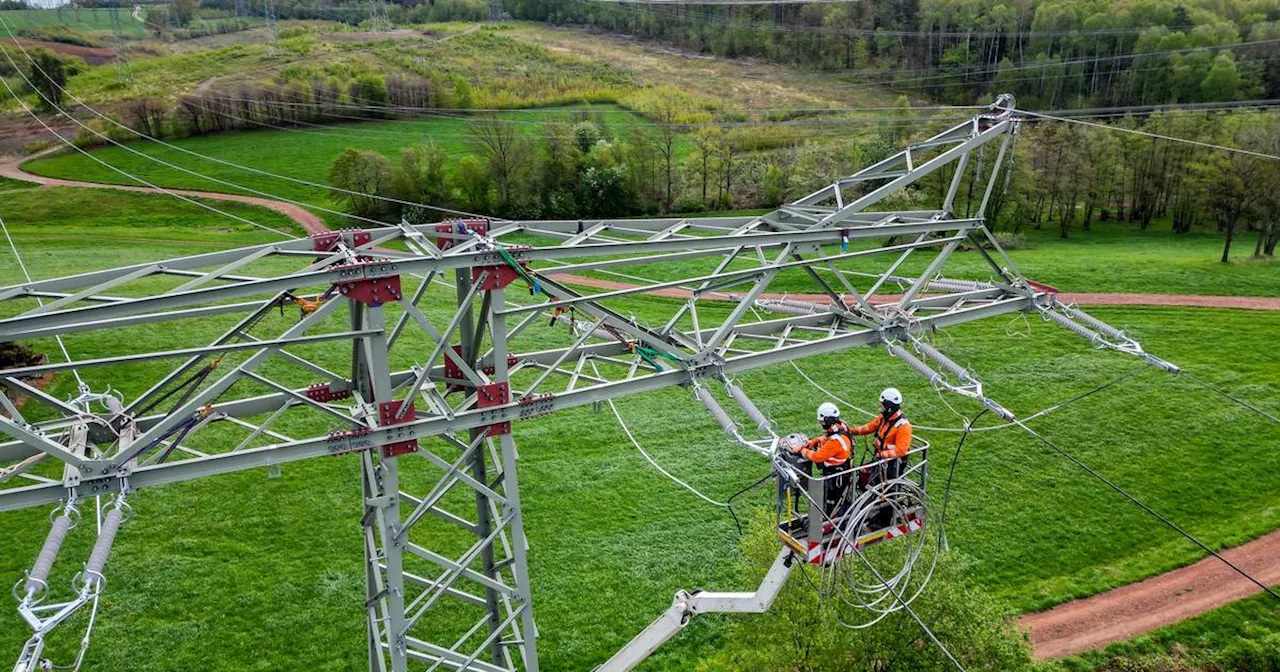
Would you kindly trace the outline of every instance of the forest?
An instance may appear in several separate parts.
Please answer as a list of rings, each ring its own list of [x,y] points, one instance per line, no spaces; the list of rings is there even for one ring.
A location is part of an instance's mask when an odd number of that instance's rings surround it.
[[[667,41],[693,51],[728,57],[751,56],[844,72],[851,83],[879,85],[940,102],[967,104],[999,92],[1012,92],[1030,108],[1049,109],[1280,98],[1280,4],[1274,0],[1212,2],[1205,0],[1148,0],[1114,3],[1098,0],[907,0],[775,5],[703,6],[653,6],[585,0],[507,0],[516,17],[562,24],[577,24]]]

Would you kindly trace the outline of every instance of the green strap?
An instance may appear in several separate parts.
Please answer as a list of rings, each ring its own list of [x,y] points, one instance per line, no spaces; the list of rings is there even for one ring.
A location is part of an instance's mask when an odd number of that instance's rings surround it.
[[[507,264],[517,272],[531,287],[535,293],[543,293],[539,281],[534,277],[503,248],[495,245],[495,249]]]

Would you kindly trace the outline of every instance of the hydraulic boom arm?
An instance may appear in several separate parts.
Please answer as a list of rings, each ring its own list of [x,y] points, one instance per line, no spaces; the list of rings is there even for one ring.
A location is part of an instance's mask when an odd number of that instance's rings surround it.
[[[736,613],[762,613],[768,610],[790,574],[792,562],[792,550],[784,547],[779,553],[770,569],[755,592],[751,593],[735,592],[677,592],[672,606],[605,663],[597,668],[595,672],[625,672],[632,669],[684,628],[695,614],[709,612]]]

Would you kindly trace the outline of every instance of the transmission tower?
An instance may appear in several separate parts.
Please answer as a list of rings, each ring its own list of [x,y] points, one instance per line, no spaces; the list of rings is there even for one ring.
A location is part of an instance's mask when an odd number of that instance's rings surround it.
[[[393,27],[388,15],[385,0],[370,0],[369,28],[371,32],[376,33],[386,32]]]
[[[511,18],[504,8],[502,0],[489,0],[489,21],[495,22],[502,21]]]
[[[985,396],[976,376],[918,338],[933,330],[1015,312],[1039,314],[1102,346],[1162,364],[1117,329],[1057,305],[1052,291],[1025,278],[1000,247],[982,219],[1020,118],[1008,97],[973,118],[765,215],[658,219],[539,221],[467,220],[314,234],[308,238],[147,263],[0,288],[0,342],[96,332],[125,352],[99,358],[0,370],[0,434],[0,474],[27,482],[0,491],[0,511],[55,504],[67,511],[84,498],[102,495],[118,511],[126,494],[141,516],[146,498],[129,494],[156,486],[321,456],[340,456],[360,462],[369,669],[402,672],[414,665],[486,672],[538,671],[539,660],[523,517],[514,426],[529,418],[674,386],[692,387],[727,431],[733,427],[702,386],[749,370],[858,346],[881,346],[944,389],[972,397],[1007,418],[1010,412]],[[147,390],[96,414],[69,405],[27,382],[30,378],[69,369],[147,381]],[[607,664],[610,670],[629,669],[698,610],[759,610],[735,594],[706,594],[682,601]],[[716,262],[710,274],[599,291],[577,289],[585,274],[694,258]],[[953,168],[944,197],[908,210],[872,211],[873,207],[945,167]],[[979,179],[980,202],[973,217],[956,218],[952,208],[973,152],[992,143],[999,149]],[[36,613],[68,524],[57,519],[32,574],[40,579],[19,601],[22,614]],[[796,306],[764,294],[779,275],[803,274],[826,301]],[[96,596],[116,529],[128,537],[121,513],[101,532],[83,594]],[[987,266],[982,279],[944,278],[948,260],[961,244],[971,245]],[[222,334],[211,342],[181,343],[185,329],[165,328],[166,342],[153,343],[158,325],[216,319]],[[649,326],[630,317],[636,299],[655,293],[685,292],[683,300],[644,304],[660,314]],[[51,410],[54,420],[28,421],[12,401],[18,393]],[[915,252],[937,253],[917,278],[894,275]],[[791,550],[783,549],[766,587],[774,592],[786,575]],[[33,666],[47,624],[29,617],[40,628],[23,654]],[[61,480],[30,472],[42,460],[64,465]],[[955,386],[900,344],[959,376]],[[851,241],[900,240],[889,246],[850,249]],[[157,379],[155,365],[168,359],[180,363]],[[888,284],[902,288],[897,297],[880,294]],[[770,318],[748,319],[758,308]],[[528,239],[556,241],[531,247]]]
[[[113,42],[116,48],[116,55],[115,62],[117,81],[124,87],[131,87],[135,81],[130,64],[125,52],[126,46],[120,14],[120,6],[118,1],[109,6],[108,11],[113,37]]]
[[[282,51],[279,40],[279,33],[275,5],[273,0],[264,0],[264,17],[268,35],[268,55],[273,56],[279,55]]]

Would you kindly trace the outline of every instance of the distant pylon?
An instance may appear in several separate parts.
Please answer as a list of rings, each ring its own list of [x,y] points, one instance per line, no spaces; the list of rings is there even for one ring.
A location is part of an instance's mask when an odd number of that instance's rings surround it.
[[[490,0],[489,5],[489,21],[502,21],[509,17],[503,6],[502,0]]]
[[[279,33],[277,24],[275,7],[272,0],[266,0],[264,3],[264,16],[269,37],[268,54],[272,56],[279,55],[281,51],[279,43]]]
[[[370,14],[369,23],[371,32],[376,33],[384,32],[390,29],[392,25],[387,12],[386,5],[384,0],[370,0]]]
[[[125,53],[125,41],[123,35],[122,22],[119,13],[120,9],[118,1],[109,6],[108,11],[113,37],[113,42],[117,52],[115,62],[117,81],[122,85],[128,87],[133,84],[134,79],[130,64]]]

